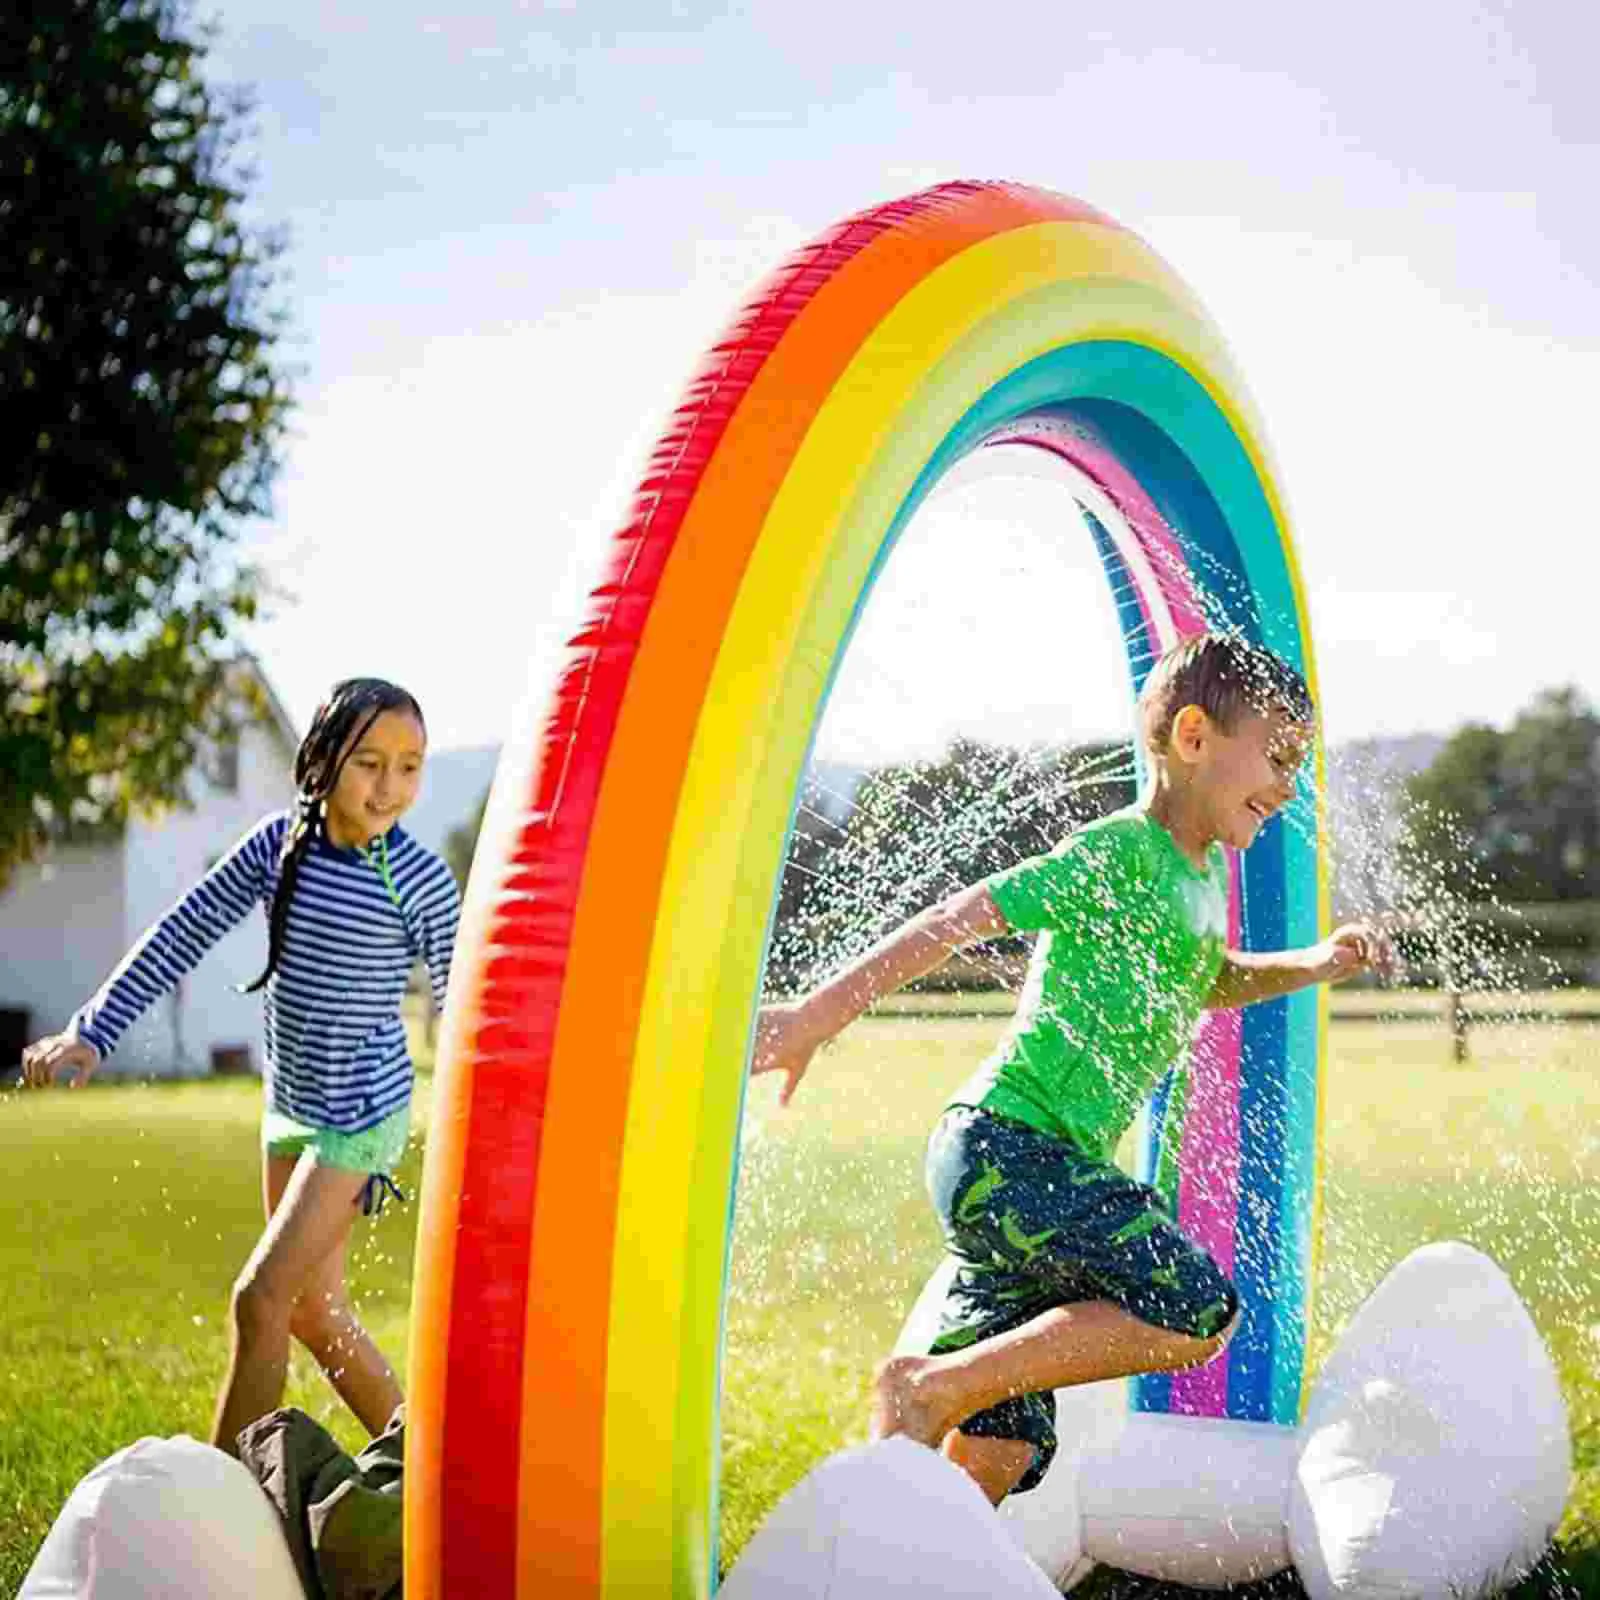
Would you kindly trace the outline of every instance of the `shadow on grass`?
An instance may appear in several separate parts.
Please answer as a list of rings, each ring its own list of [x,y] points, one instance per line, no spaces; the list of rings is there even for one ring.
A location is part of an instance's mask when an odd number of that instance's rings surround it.
[[[1072,1594],[1082,1600],[1191,1600],[1208,1600],[1219,1591],[1168,1583],[1106,1567],[1098,1567]],[[1257,1600],[1305,1600],[1306,1592],[1292,1571],[1252,1584],[1237,1586],[1225,1592]]]
[[[1581,1543],[1557,1543],[1537,1567],[1512,1589],[1499,1592],[1505,1600],[1596,1600],[1600,1595],[1600,1535],[1585,1534]],[[1081,1600],[1207,1600],[1219,1591],[1168,1583],[1101,1566],[1072,1593]],[[1307,1600],[1307,1592],[1292,1570],[1259,1582],[1232,1587],[1225,1592],[1242,1600]],[[1487,1600],[1492,1590],[1462,1595],[1461,1600]]]

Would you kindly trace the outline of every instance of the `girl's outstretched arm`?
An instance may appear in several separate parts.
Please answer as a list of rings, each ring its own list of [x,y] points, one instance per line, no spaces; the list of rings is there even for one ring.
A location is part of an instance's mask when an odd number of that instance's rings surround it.
[[[25,1070],[26,1082],[48,1082],[63,1066],[77,1065],[79,1083],[112,1051],[125,1032],[156,1000],[173,988],[227,932],[243,920],[270,880],[287,820],[281,812],[262,821],[141,936],[94,996],[76,1012],[63,1032],[32,1047],[32,1070]],[[44,1048],[71,1041],[91,1047],[96,1059],[88,1063],[78,1053]]]
[[[782,1071],[786,1076],[779,1103],[787,1105],[817,1048],[835,1035],[878,1000],[931,972],[963,947],[1013,931],[982,882],[960,891],[908,920],[828,981],[799,1000],[766,1006],[759,1014],[751,1073]]]

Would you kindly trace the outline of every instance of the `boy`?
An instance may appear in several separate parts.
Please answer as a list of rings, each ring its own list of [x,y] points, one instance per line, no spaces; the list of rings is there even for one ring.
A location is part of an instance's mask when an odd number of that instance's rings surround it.
[[[1140,802],[1078,830],[1054,850],[960,891],[908,921],[846,969],[802,999],[762,1010],[752,1071],[783,1071],[782,1104],[791,1097],[817,1048],[880,998],[934,969],[961,947],[1019,931],[1041,931],[1016,1016],[1003,1044],[949,1103],[930,1139],[926,1176],[950,1252],[959,1263],[931,1355],[889,1359],[875,1376],[872,1435],[903,1433],[942,1451],[971,1474],[993,1503],[1040,1480],[1054,1452],[1054,1388],[1204,1362],[1223,1349],[1238,1315],[1235,1289],[1210,1257],[1181,1234],[1159,1195],[1115,1167],[1114,1148],[1151,1090],[1187,1047],[1202,1010],[1240,1006],[1392,963],[1387,936],[1373,923],[1348,924],[1312,948],[1264,955],[1226,949],[1228,878],[1223,844],[1243,850],[1290,798],[1313,735],[1311,697],[1298,673],[1264,648],[1213,633],[1182,641],[1152,668],[1137,708],[1152,779]]]

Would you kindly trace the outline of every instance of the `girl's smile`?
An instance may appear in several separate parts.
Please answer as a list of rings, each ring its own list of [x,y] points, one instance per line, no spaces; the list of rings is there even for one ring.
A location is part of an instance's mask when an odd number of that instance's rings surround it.
[[[385,832],[414,803],[419,789],[426,750],[426,735],[419,720],[404,708],[384,711],[358,735],[358,742],[347,752],[333,790],[327,797],[325,815],[329,841],[342,848],[365,843]]]

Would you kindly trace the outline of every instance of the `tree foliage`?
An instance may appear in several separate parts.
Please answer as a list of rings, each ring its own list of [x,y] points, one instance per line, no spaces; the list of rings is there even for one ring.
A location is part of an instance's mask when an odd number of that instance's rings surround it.
[[[768,986],[778,991],[803,986],[864,950],[889,929],[945,896],[1032,855],[1046,852],[1082,823],[1132,801],[1135,791],[1131,751],[1123,744],[1023,751],[961,738],[939,760],[873,769],[862,777],[843,816],[803,801],[795,826],[778,905],[768,971]]]
[[[486,788],[470,818],[448,830],[444,843],[444,858],[456,881],[459,890],[465,891],[486,812],[491,790]]]
[[[185,0],[26,0],[0,14],[0,393],[5,394],[0,479],[0,878],[72,824],[118,824],[130,811],[182,801],[185,776],[207,742],[230,733],[237,707],[227,688],[239,624],[254,614],[263,583],[239,550],[245,520],[266,510],[289,400],[275,352],[283,318],[272,302],[280,243],[245,220],[247,105],[203,81],[205,42],[191,27]]]
[[[1450,888],[1469,897],[1527,902],[1600,898],[1600,719],[1575,688],[1545,690],[1502,732],[1479,722],[1458,728],[1428,768],[1410,781],[1409,792],[1414,805],[1411,828],[1419,844],[1444,866]]]

